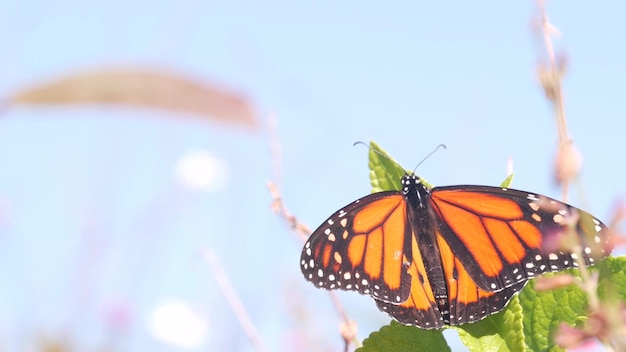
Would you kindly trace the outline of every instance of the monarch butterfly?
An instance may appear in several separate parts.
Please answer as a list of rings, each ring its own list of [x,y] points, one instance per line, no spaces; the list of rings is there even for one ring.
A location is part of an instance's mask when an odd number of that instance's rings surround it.
[[[350,290],[372,297],[379,308],[401,323],[427,329],[475,322],[502,310],[514,295],[524,287],[528,280],[540,274],[578,266],[578,255],[567,249],[545,249],[552,237],[564,233],[574,233],[581,247],[582,260],[587,264],[594,264],[594,255],[604,256],[608,254],[606,227],[600,220],[579,209],[551,198],[528,192],[498,187],[465,185],[428,188],[419,176],[407,172],[401,179],[402,190],[373,193],[351,203],[334,213],[314,231],[303,247],[300,264],[304,278],[320,288]]]

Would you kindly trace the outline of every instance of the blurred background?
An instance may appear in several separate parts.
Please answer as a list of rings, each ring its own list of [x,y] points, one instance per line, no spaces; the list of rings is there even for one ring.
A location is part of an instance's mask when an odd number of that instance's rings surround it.
[[[539,83],[537,71],[546,56],[535,2],[392,2],[184,1],[3,1],[0,13],[0,274],[0,351],[254,351],[218,283],[227,277],[269,351],[337,351],[343,349],[338,318],[327,294],[304,281],[299,271],[300,240],[270,208],[272,198],[265,185],[270,180],[278,185],[284,202],[298,219],[314,228],[338,208],[370,192],[366,148],[352,146],[353,142],[374,140],[410,170],[440,142],[448,145],[421,165],[417,172],[435,185],[498,184],[506,177],[508,160],[512,160],[516,177],[512,186],[558,198],[561,194],[552,177],[557,135],[552,109]],[[565,99],[569,130],[585,161],[579,181],[572,188],[570,202],[609,222],[616,202],[626,193],[624,154],[626,61],[623,42],[624,4],[551,1],[546,9],[562,35],[556,39],[557,52],[566,60]],[[358,323],[360,340],[389,320],[368,298],[352,293],[339,293],[348,315]],[[454,332],[447,332],[454,350],[459,347]]]

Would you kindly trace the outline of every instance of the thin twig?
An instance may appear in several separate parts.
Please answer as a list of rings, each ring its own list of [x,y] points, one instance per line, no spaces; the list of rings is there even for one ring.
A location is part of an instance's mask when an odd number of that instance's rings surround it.
[[[569,182],[578,172],[580,168],[580,158],[568,133],[563,94],[562,81],[564,74],[564,66],[563,62],[557,62],[554,48],[552,40],[553,35],[558,34],[558,30],[551,24],[546,13],[544,0],[537,0],[537,4],[541,18],[541,29],[549,64],[547,70],[540,70],[541,80],[547,95],[554,108],[557,127],[559,144],[557,153],[556,164],[556,178],[562,185],[562,197],[563,201],[567,201],[568,195]]]
[[[290,228],[296,232],[303,243],[307,240],[311,233],[310,228],[305,224],[299,221],[296,216],[291,213],[283,201],[281,194],[277,185],[273,181],[268,181],[266,185],[272,197],[272,201],[270,208],[278,215],[290,225]]]
[[[291,229],[295,231],[299,238],[304,243],[311,234],[310,228],[305,224],[299,221],[296,216],[291,213],[283,201],[279,190],[276,184],[271,181],[267,181],[267,187],[273,199],[270,207],[274,212],[289,224]],[[346,342],[345,348],[346,352],[350,343],[359,343],[356,339],[356,324],[350,319],[335,293],[329,290],[329,294],[336,310],[342,321],[343,327],[341,330],[343,340]]]
[[[556,115],[556,120],[559,137],[559,142],[563,143],[569,140],[569,135],[567,129],[567,125],[565,117],[565,107],[562,95],[562,90],[561,79],[563,78],[557,75],[560,69],[557,65],[555,53],[552,39],[552,35],[558,34],[558,30],[550,23],[545,8],[545,2],[542,0],[537,0],[538,5],[541,17],[541,25],[543,37],[550,66],[550,73],[553,74],[556,79],[553,86],[554,90],[553,103],[555,105]]]
[[[549,62],[549,69],[544,74],[543,84],[549,99],[552,103],[554,108],[559,140],[559,147],[556,164],[566,162],[558,159],[569,157],[568,151],[572,142],[568,134],[562,90],[562,68],[557,66],[554,48],[551,35],[558,34],[558,30],[550,22],[546,13],[544,0],[537,0],[537,4],[541,18],[541,27],[546,50]],[[578,255],[578,259],[581,277],[584,283],[591,279],[590,278],[586,269],[580,246],[576,246],[573,251]],[[562,201],[567,201],[568,178],[561,178],[563,189]]]
[[[340,331],[342,338],[344,342],[344,351],[348,352],[350,344],[352,343],[359,348],[360,344],[357,337],[358,326],[355,321],[351,320],[347,314],[335,292],[329,290],[329,294],[335,308],[342,320]]]
[[[289,210],[282,198],[278,183],[273,181],[268,181],[266,185],[272,197],[272,201],[270,208],[280,217],[289,224],[290,228],[297,234],[302,243],[306,242],[311,233],[310,227],[304,223],[299,221],[297,217],[292,213]],[[329,291],[333,304],[342,322],[341,335],[345,343],[344,347],[344,351],[348,351],[350,343],[354,343],[357,347],[359,343],[356,336],[357,326],[355,322],[350,319],[335,293],[331,291]],[[277,130],[277,124],[278,120],[273,116],[271,116],[268,125],[270,140],[270,150],[272,158],[273,169],[273,175],[276,180],[280,178],[281,150]]]
[[[210,267],[223,294],[233,310],[242,328],[252,345],[257,351],[268,352],[269,350],[262,340],[258,331],[252,321],[235,289],[233,287],[229,279],[216,254],[211,250],[207,248],[203,248],[202,254]]]
[[[304,243],[311,233],[310,228],[305,224],[300,222],[288,209],[284,203],[279,188],[281,174],[282,154],[282,150],[278,134],[278,118],[274,115],[270,115],[267,123],[270,147],[270,154],[272,162],[272,179],[275,181],[268,181],[266,185],[271,195],[273,200],[270,206],[271,209],[290,225],[291,229],[295,231]]]

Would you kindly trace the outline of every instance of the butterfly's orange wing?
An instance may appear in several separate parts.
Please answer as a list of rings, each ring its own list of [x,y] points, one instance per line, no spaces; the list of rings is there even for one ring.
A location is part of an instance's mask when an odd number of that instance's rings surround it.
[[[412,256],[408,272],[412,279],[410,289],[410,294],[406,300],[399,304],[375,300],[379,309],[389,314],[401,323],[408,325],[414,325],[426,329],[441,328],[446,324],[435,299],[432,287],[428,279],[427,272],[417,241],[418,236],[411,235],[411,249]]]
[[[313,233],[305,244],[301,256],[301,269],[306,279],[321,288],[332,289],[354,290],[385,302],[403,302],[409,297],[411,279],[407,271],[411,257],[411,233],[406,220],[407,206],[402,194],[398,192],[381,192],[366,196],[346,206],[335,213],[317,229]]]
[[[525,281],[542,273],[561,270],[577,266],[576,255],[568,249],[548,246],[557,237],[569,233],[580,245],[584,261],[588,264],[593,264],[595,256],[602,257],[607,254],[607,246],[606,226],[591,215],[581,210],[550,198],[516,190],[484,186],[453,186],[436,188],[431,191],[430,205],[438,222],[439,234],[475,283],[480,289],[491,292],[497,292]]]
[[[445,285],[448,293],[448,298],[438,300],[432,295],[433,291],[429,283],[422,280],[414,280],[411,287],[411,294],[408,300],[400,304],[394,304],[377,301],[378,308],[392,316],[401,323],[408,325],[413,325],[426,329],[441,328],[447,325],[458,325],[478,321],[489,315],[499,312],[504,308],[513,296],[525,286],[525,281],[504,289],[498,292],[491,292],[480,289],[471,278],[463,265],[454,254],[441,235],[436,235],[446,280],[436,284]],[[419,255],[418,245],[415,239],[413,245],[414,260],[409,272],[413,277],[424,277],[423,261]]]

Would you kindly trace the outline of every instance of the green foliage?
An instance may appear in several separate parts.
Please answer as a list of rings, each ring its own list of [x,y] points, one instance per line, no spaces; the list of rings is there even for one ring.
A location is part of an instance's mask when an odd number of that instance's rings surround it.
[[[587,297],[584,291],[575,285],[539,292],[535,290],[534,280],[531,280],[518,296],[514,297],[503,311],[488,317],[478,322],[455,327],[463,343],[472,351],[562,351],[551,340],[560,323],[564,322],[574,326],[582,324],[586,319]],[[368,336],[359,352],[386,351],[449,351],[441,330],[424,330],[393,322]],[[400,189],[400,179],[407,172],[376,144],[371,142],[369,156],[370,174],[373,192]],[[601,300],[614,299],[617,305],[620,299],[626,299],[626,258],[622,257],[614,258],[610,257],[603,260],[590,270],[599,272],[598,292]],[[510,175],[500,186],[509,187],[514,175]],[[576,269],[552,275],[577,275]]]
[[[612,257],[602,261],[597,266],[600,272],[598,286],[598,294],[601,301],[618,300],[626,300],[626,257]]]
[[[463,343],[472,351],[492,351],[496,352],[517,351],[524,351],[524,337],[522,329],[523,325],[523,318],[522,309],[518,297],[513,297],[505,309],[478,322],[464,325],[456,328]]]
[[[374,141],[370,142],[369,161],[368,165],[370,169],[370,177],[372,188],[372,193],[393,190],[401,190],[401,178],[406,174],[410,174],[411,172],[404,169],[386,152],[377,144]],[[423,184],[429,188],[433,188],[433,186],[424,179],[420,177]]]
[[[383,150],[374,141],[370,142],[369,161],[368,165],[370,169],[370,177],[372,188],[372,193],[391,190],[399,190],[401,187],[400,180],[407,172],[388,154]]]
[[[509,188],[512,183],[512,182],[514,178],[514,174],[511,174],[501,183],[500,187],[507,188]]]
[[[539,292],[534,290],[535,282],[531,280],[528,286],[519,295],[523,307],[524,317],[524,330],[527,345],[530,350],[553,351],[564,351],[551,341],[555,331],[561,323],[566,323],[572,326],[580,326],[586,319],[587,297],[585,292],[580,287],[573,285]],[[599,272],[598,287],[599,299],[610,307],[612,303],[617,307],[620,300],[626,299],[626,257],[607,257],[589,270],[593,272]],[[546,277],[558,275],[572,275],[578,277],[578,270],[570,269],[561,273],[545,274]]]
[[[363,341],[363,346],[356,351],[358,352],[411,352],[434,351],[451,351],[445,340],[441,331],[435,330],[424,330],[400,324],[393,320],[389,325],[383,326],[379,331],[371,333],[370,336]]]
[[[573,325],[581,319],[584,319],[587,303],[586,293],[577,286],[571,285],[565,287],[544,291],[535,291],[535,280],[531,280],[526,288],[520,293],[519,298],[523,308],[524,316],[524,331],[526,343],[530,350],[537,351],[563,351],[552,342],[552,338],[556,329],[563,322]],[[544,276],[564,275],[565,273],[559,274],[547,274]],[[573,273],[573,270],[568,270],[566,273]]]

